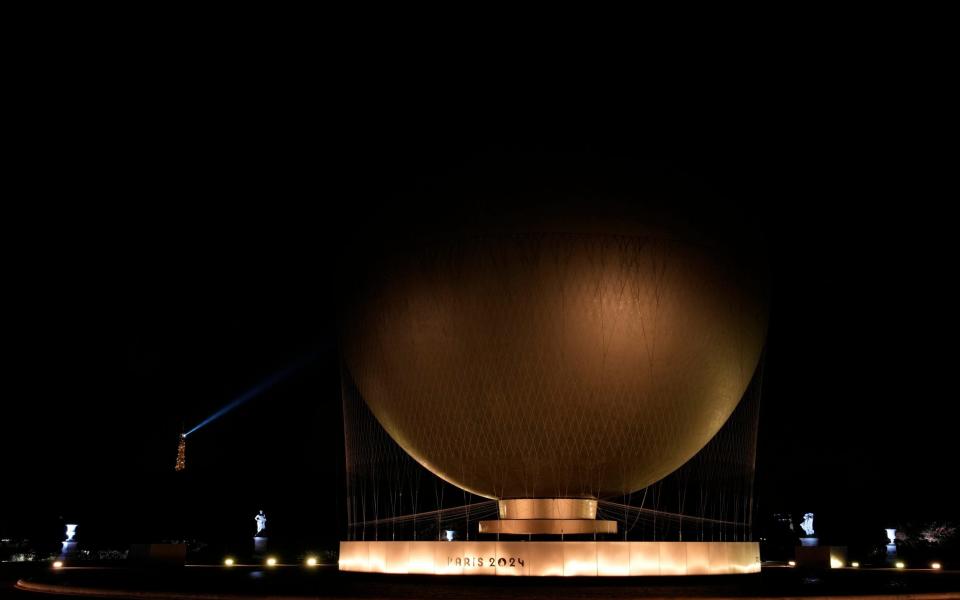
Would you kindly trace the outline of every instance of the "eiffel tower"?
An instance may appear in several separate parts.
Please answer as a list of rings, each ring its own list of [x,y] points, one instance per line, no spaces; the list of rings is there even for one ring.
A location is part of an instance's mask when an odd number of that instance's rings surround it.
[[[179,472],[185,470],[185,450],[186,442],[185,444],[186,435],[182,432],[179,439],[177,455],[175,466],[175,471]]]

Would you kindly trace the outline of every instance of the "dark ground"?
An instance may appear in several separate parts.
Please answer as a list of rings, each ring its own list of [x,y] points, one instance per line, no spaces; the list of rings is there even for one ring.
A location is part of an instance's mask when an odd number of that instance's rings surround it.
[[[400,576],[341,574],[332,566],[309,571],[296,566],[265,569],[258,567],[235,567],[229,570],[217,567],[191,567],[170,570],[102,569],[70,569],[54,572],[47,569],[25,568],[7,564],[0,567],[4,597],[29,598],[31,594],[11,589],[16,579],[78,587],[260,596],[305,596],[339,598],[437,598],[441,599],[522,598],[560,600],[564,598],[747,597],[783,597],[837,595],[870,595],[956,592],[960,599],[960,572],[861,570],[846,569],[813,572],[769,566],[759,575],[698,577],[614,578],[595,579],[462,577]]]

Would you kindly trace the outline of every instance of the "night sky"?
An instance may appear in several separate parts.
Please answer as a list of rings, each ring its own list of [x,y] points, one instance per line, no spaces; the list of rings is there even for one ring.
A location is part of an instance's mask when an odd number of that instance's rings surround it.
[[[283,114],[244,123],[245,110],[215,102],[154,112],[125,108],[105,127],[61,121],[63,145],[42,147],[28,177],[35,183],[4,218],[6,360],[3,413],[0,533],[59,538],[63,519],[87,525],[87,536],[121,541],[253,534],[255,511],[265,509],[276,532],[332,546],[343,528],[342,448],[336,322],[347,274],[393,230],[458,215],[456,204],[416,204],[417,186],[479,154],[560,152],[597,158],[664,159],[714,191],[716,201],[745,205],[767,239],[773,297],[760,423],[757,492],[760,513],[813,510],[826,519],[862,518],[882,526],[904,520],[960,516],[951,465],[956,459],[953,382],[956,328],[951,204],[955,165],[918,156],[893,157],[866,141],[840,149],[814,132],[798,140],[796,130],[731,147],[715,143],[680,150],[644,147],[627,135],[511,136],[509,123],[491,131],[467,117],[424,130],[416,119],[396,126],[395,115],[366,119],[367,104],[344,114],[346,103],[302,121]],[[271,374],[312,351],[318,358],[302,372],[190,437],[185,474],[173,473],[177,435]]]

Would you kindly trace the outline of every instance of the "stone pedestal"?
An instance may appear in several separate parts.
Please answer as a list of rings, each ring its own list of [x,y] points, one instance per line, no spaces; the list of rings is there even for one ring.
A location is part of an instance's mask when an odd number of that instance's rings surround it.
[[[76,554],[78,542],[74,541],[62,541],[62,547],[60,557],[62,559],[67,558],[71,556]]]
[[[596,577],[707,575],[760,573],[759,545],[755,542],[650,542],[594,541],[346,541],[340,543],[339,570],[352,572],[409,574],[513,576],[563,576]]]
[[[262,558],[267,552],[268,542],[268,538],[264,536],[254,536],[254,557]]]
[[[605,533],[614,535],[617,531],[617,522],[613,521],[596,519],[597,501],[589,499],[574,499],[568,498],[542,499],[511,499],[499,501],[499,519],[479,521],[479,533],[524,535],[537,534],[560,535]]]
[[[895,542],[896,538],[896,529],[888,528],[885,531],[888,538],[889,542],[886,546],[888,561],[892,561],[896,556],[897,550]]]
[[[796,567],[821,569],[836,568],[840,568],[846,566],[847,554],[847,548],[844,546],[800,546],[796,548]]]

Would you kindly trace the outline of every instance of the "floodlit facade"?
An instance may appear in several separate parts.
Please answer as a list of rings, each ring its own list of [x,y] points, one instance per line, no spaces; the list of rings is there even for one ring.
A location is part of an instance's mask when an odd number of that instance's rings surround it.
[[[603,542],[581,541],[504,542],[490,541],[463,542],[423,541],[360,541],[341,543],[339,565],[341,571],[405,574],[529,576],[634,576],[731,574],[756,573],[760,571],[759,547],[755,542]]]

